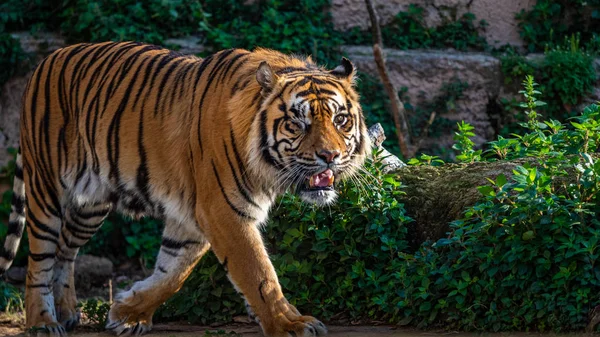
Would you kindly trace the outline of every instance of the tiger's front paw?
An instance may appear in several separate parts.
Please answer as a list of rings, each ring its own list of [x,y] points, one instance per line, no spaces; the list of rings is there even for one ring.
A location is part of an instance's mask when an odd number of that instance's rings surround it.
[[[134,308],[115,301],[109,312],[106,327],[107,330],[111,330],[118,336],[138,336],[150,331],[152,327],[152,313],[140,312]]]
[[[265,335],[271,337],[308,337],[323,336],[327,334],[327,328],[322,322],[311,316],[299,316],[289,319],[284,317],[282,322],[281,322],[272,329],[266,329]]]
[[[67,333],[62,325],[56,322],[49,323],[41,323],[43,324],[28,329],[29,336],[46,337],[66,337]]]

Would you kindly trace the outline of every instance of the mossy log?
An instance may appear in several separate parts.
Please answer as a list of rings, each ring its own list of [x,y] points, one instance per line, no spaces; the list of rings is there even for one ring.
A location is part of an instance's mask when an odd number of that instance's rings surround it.
[[[503,174],[510,180],[516,167],[528,163],[533,166],[539,165],[539,158],[523,158],[509,161],[481,162],[465,164],[447,164],[440,166],[408,166],[395,156],[386,151],[381,146],[385,138],[382,127],[378,124],[374,124],[369,130],[369,135],[373,144],[381,149],[382,162],[387,166],[386,172],[395,174],[397,178],[403,185],[403,189],[406,193],[401,200],[404,204],[407,213],[414,221],[407,224],[409,246],[415,250],[425,241],[436,241],[447,236],[452,221],[462,218],[467,207],[473,205],[483,197],[476,187],[491,184],[487,179],[495,180],[498,175]],[[555,179],[554,183],[558,186],[566,186],[577,174],[569,174],[566,176]],[[593,158],[600,159],[600,154],[593,154]]]
[[[498,175],[503,174],[510,179],[513,169],[528,162],[534,163],[536,159],[526,158],[511,161],[479,162],[468,164],[446,164],[442,166],[406,166],[396,171],[397,179],[403,183],[403,190],[407,193],[402,198],[407,214],[415,220],[407,225],[409,232],[409,243],[412,248],[418,248],[424,241],[431,240],[435,241],[446,236],[451,222],[462,217],[466,208],[473,205],[483,197],[476,187],[489,184],[487,178],[495,180]]]

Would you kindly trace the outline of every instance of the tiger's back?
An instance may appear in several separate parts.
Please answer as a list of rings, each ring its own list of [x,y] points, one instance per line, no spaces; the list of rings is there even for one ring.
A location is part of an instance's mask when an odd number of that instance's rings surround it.
[[[108,213],[114,210],[134,216],[151,216],[164,219],[165,229],[154,272],[150,277],[117,296],[109,314],[107,326],[118,334],[141,334],[151,329],[154,310],[178,289],[197,262],[210,247],[226,267],[235,286],[247,299],[248,309],[259,317],[264,332],[270,336],[310,336],[327,332],[322,323],[309,316],[302,316],[284,298],[260,236],[259,225],[264,223],[275,197],[288,189],[296,189],[303,199],[322,205],[335,200],[334,181],[356,173],[369,148],[365,125],[353,86],[354,69],[349,60],[330,72],[318,67],[310,60],[261,49],[252,52],[240,49],[228,49],[202,59],[177,53],[155,46],[132,42],[109,43],[79,44],[56,51],[39,65],[27,86],[21,122],[21,146],[17,159],[13,204],[7,239],[0,255],[0,271],[6,270],[14,257],[25,223],[31,240],[26,285],[27,326],[43,328],[50,334],[62,335],[78,323],[73,272],[77,251],[97,232]]]
[[[166,205],[150,201],[152,192],[165,193],[185,190],[183,180],[190,179],[188,163],[178,159],[185,150],[180,146],[185,127],[192,118],[192,109],[182,105],[194,103],[181,98],[191,95],[193,82],[189,77],[203,62],[194,56],[186,56],[155,46],[132,43],[105,43],[96,45],[83,44],[68,47],[54,53],[41,64],[33,75],[25,94],[21,142],[25,163],[30,163],[29,172],[35,172],[43,182],[45,192],[60,195],[65,191],[73,203],[82,204],[106,201],[117,202],[120,210],[132,215],[161,215]],[[63,200],[55,200],[38,205],[59,214],[65,205]],[[169,177],[173,191],[154,191],[158,184],[151,179],[162,182]],[[189,115],[173,115],[170,111],[189,112]]]

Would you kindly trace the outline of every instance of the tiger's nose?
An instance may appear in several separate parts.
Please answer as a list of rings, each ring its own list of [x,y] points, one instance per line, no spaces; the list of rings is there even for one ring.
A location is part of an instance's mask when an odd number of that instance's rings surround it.
[[[340,151],[336,150],[331,150],[333,151],[327,150],[321,150],[316,153],[316,155],[327,163],[332,163],[335,159],[336,158],[340,156]]]

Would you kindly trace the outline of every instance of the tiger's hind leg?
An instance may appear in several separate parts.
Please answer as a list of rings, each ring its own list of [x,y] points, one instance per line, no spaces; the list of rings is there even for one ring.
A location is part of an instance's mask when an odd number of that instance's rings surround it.
[[[57,260],[54,268],[53,289],[57,319],[68,331],[71,330],[79,323],[80,315],[76,308],[77,302],[74,278],[74,261],[80,248],[88,241],[101,226],[103,221],[109,213],[111,206],[109,203],[98,203],[94,204],[89,204],[79,207],[69,207],[66,211],[63,217],[63,223],[58,244],[58,249]]]
[[[106,328],[112,330],[118,335],[140,335],[150,330],[152,326],[152,317],[155,311],[161,304],[178,291],[200,258],[211,248],[208,242],[197,228],[188,228],[181,224],[167,220],[164,231],[161,246],[153,274],[146,279],[135,283],[131,289],[117,295],[109,313]]]
[[[32,177],[33,183],[26,186],[26,220],[30,251],[28,261],[25,298],[26,310],[26,324],[27,328],[57,336],[65,336],[65,330],[62,325],[58,323],[54,304],[53,287],[52,283],[56,258],[63,258],[57,251],[61,225],[60,210],[56,208],[56,204],[50,201],[51,199],[58,200],[49,196],[47,189],[42,187],[34,188],[30,186],[41,186],[35,183],[36,177]]]

